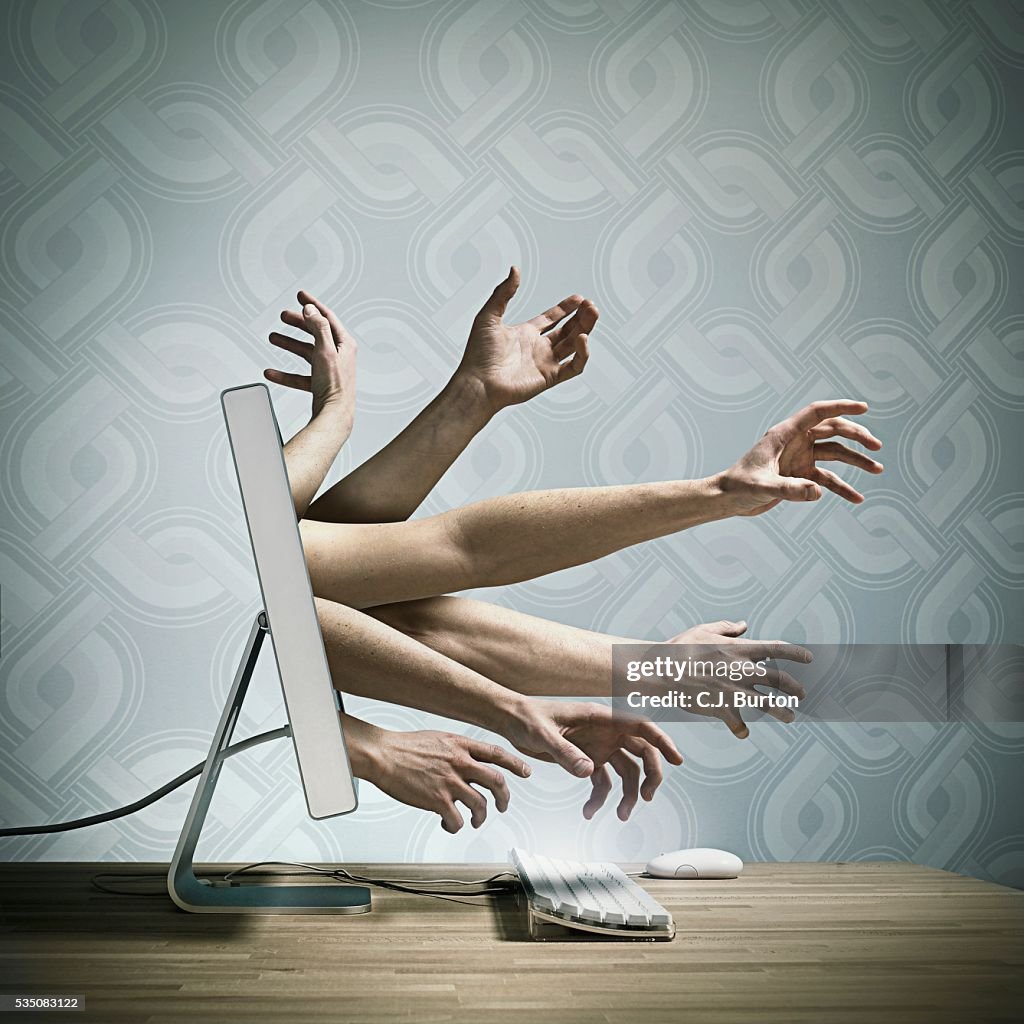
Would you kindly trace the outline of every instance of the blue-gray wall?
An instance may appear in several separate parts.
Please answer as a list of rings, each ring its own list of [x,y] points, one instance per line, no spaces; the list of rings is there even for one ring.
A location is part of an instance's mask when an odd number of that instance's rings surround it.
[[[330,480],[390,438],[447,378],[474,311],[511,262],[523,267],[524,288],[512,311],[527,317],[572,290],[594,296],[603,313],[585,377],[496,421],[439,488],[429,510],[524,488],[680,477],[724,468],[772,422],[814,397],[864,396],[888,466],[857,509],[835,499],[714,525],[491,596],[527,611],[622,634],[656,638],[722,615],[750,620],[752,634],[818,641],[1021,641],[1024,484],[1019,446],[1024,393],[1021,246],[1024,235],[1024,16],[1019,3],[552,0],[428,2],[8,1],[0,68],[0,337],[3,822],[20,823],[75,817],[134,799],[202,757],[258,600],[216,396],[282,362],[264,337],[300,285],[328,299],[361,341],[358,427]],[[592,824],[578,816],[587,786],[547,767],[516,785],[510,813],[458,838],[365,787],[357,816],[324,824],[306,820],[287,744],[262,749],[228,772],[202,856],[213,858],[500,859],[513,843],[571,855],[631,858],[698,842],[765,859],[905,858],[1024,885],[1020,726],[757,726],[742,744],[716,722],[676,727],[688,762],[626,827],[608,809]],[[189,797],[185,791],[130,820],[61,837],[0,843],[0,858],[168,858]],[[248,733],[284,720],[267,658],[242,725]],[[273,389],[286,437],[305,421],[307,398]],[[380,724],[416,728],[424,715],[356,703]]]

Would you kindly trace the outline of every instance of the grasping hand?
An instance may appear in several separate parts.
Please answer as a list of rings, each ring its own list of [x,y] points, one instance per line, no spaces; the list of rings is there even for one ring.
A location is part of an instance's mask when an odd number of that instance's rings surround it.
[[[659,754],[672,765],[682,764],[683,759],[672,740],[656,725],[644,719],[615,712],[608,706],[594,703],[553,701],[534,698],[528,701],[518,728],[507,738],[524,754],[557,763],[575,776],[591,778],[592,792],[583,809],[584,817],[590,819],[603,804],[611,788],[611,779],[606,766],[610,765],[622,779],[623,795],[617,809],[618,818],[627,820],[637,801],[638,794],[649,802],[664,779]],[[640,770],[635,758],[643,763],[644,781],[640,786]]]
[[[508,304],[518,289],[520,278],[518,269],[512,266],[506,279],[497,286],[474,320],[464,355],[456,374],[475,381],[481,386],[492,412],[513,404],[524,402],[550,388],[581,373],[589,357],[588,334],[596,324],[599,314],[594,304],[578,295],[572,295],[539,315],[520,324],[504,324],[502,319]]]
[[[272,344],[304,359],[311,367],[311,375],[302,375],[275,369],[266,369],[263,374],[269,381],[312,394],[312,414],[314,418],[325,408],[333,408],[341,414],[350,433],[354,414],[356,389],[355,384],[357,343],[338,320],[332,310],[302,289],[296,294],[303,311],[284,310],[280,319],[290,326],[306,332],[315,339],[311,344],[277,332],[270,332],[269,339]]]
[[[453,835],[462,829],[465,821],[456,806],[457,801],[470,810],[472,828],[477,829],[485,822],[488,806],[487,799],[477,786],[490,791],[498,811],[503,813],[509,805],[510,795],[501,767],[524,779],[532,773],[526,763],[502,747],[457,734],[428,730],[406,732],[386,730],[346,716],[344,720],[345,734],[354,772],[400,802],[437,813],[443,829]]]
[[[739,515],[758,515],[774,507],[781,501],[817,501],[825,487],[852,503],[861,503],[865,496],[834,473],[817,465],[820,461],[839,461],[875,474],[883,472],[882,464],[843,444],[825,439],[838,436],[853,440],[875,452],[883,445],[867,428],[848,419],[844,415],[858,415],[868,411],[867,403],[851,400],[816,401],[769,429],[757,444],[730,468],[716,478],[722,490],[731,497]]]
[[[708,661],[718,664],[753,662],[765,659],[782,659],[806,664],[812,660],[812,653],[804,647],[779,641],[760,641],[741,637],[747,628],[746,622],[723,621],[697,625],[670,639],[666,643],[699,646],[699,651],[688,652],[695,662]],[[686,675],[682,681],[672,683],[675,689],[726,694],[725,706],[704,708],[694,699],[689,708],[693,713],[721,719],[738,739],[748,738],[749,730],[734,704],[733,693],[757,694],[756,686],[769,686],[801,700],[806,696],[803,686],[786,671],[769,665],[764,676],[747,676],[733,680],[721,675]],[[790,708],[767,706],[762,710],[781,722],[792,722],[795,716]]]
[[[639,795],[646,802],[651,801],[664,779],[660,748],[638,736],[625,736],[622,740],[621,747],[613,751],[606,763],[597,765],[590,779],[592,790],[582,812],[585,819],[590,820],[605,803],[613,787],[613,782],[608,766],[622,779],[622,796],[616,808],[617,817],[622,821],[627,821],[635,806]],[[640,777],[640,766],[631,754],[643,765],[644,777],[642,783]],[[677,763],[682,763],[681,754]]]

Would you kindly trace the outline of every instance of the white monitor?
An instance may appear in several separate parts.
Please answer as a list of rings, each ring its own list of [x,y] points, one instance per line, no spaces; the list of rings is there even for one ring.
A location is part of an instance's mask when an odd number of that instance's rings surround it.
[[[333,686],[316,611],[285,461],[282,439],[266,384],[257,383],[223,390],[221,400],[261,591],[309,815],[316,820],[354,811],[357,799],[340,720],[340,696]]]

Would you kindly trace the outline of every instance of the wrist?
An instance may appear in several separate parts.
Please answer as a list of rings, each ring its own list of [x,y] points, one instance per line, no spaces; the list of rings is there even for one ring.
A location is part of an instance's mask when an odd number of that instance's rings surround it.
[[[531,709],[535,699],[510,690],[505,690],[501,700],[492,704],[484,718],[478,725],[511,740],[520,733],[522,725],[531,718]]]
[[[697,482],[705,495],[709,507],[715,513],[714,518],[726,518],[743,512],[749,505],[748,497],[749,487],[737,480],[726,470],[712,475]]]
[[[669,481],[635,486],[642,501],[644,513],[648,515],[657,531],[650,536],[662,536],[701,524],[726,518],[735,514],[732,498],[723,484],[720,474],[703,478]]]
[[[388,731],[347,715],[342,715],[342,724],[351,771],[354,777],[367,781],[372,781],[380,776],[384,760],[383,752],[387,742]]]
[[[454,373],[442,393],[452,404],[454,410],[462,417],[467,417],[481,428],[503,407],[492,401],[488,393],[488,389],[482,378],[477,374],[460,366]]]
[[[350,431],[353,419],[352,403],[343,395],[339,395],[321,400],[314,400],[311,414],[310,422],[321,421],[336,427],[343,427]]]

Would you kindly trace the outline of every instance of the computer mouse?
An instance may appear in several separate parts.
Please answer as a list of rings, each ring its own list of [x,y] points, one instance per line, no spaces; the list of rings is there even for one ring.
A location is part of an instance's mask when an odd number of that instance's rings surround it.
[[[726,851],[710,848],[692,848],[673,852],[663,853],[655,857],[647,864],[646,873],[650,876],[661,878],[716,879],[735,878],[743,871],[743,863],[739,857]]]

